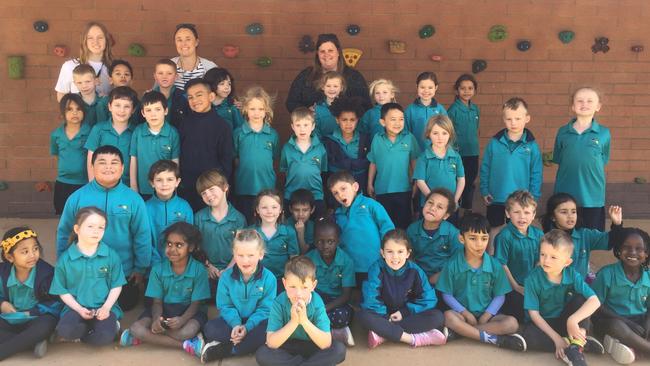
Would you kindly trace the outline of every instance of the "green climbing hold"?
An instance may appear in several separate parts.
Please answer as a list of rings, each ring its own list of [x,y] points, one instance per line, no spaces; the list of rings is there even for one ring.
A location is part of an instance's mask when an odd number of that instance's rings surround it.
[[[131,56],[138,57],[142,57],[146,55],[146,51],[143,45],[135,43],[132,44],[128,46],[128,54]]]
[[[571,42],[574,38],[575,37],[575,33],[572,31],[568,30],[564,30],[564,31],[559,32],[558,37],[561,41],[562,43],[567,44]]]
[[[246,28],[246,33],[250,35],[260,35],[264,32],[264,28],[262,24],[260,23],[250,23]]]
[[[547,152],[544,152],[542,155],[543,166],[550,167],[553,163],[552,158],[553,160],[553,152],[551,151]]]
[[[259,57],[255,62],[256,65],[260,67],[268,67],[272,65],[272,60],[271,58],[267,56],[262,56],[264,57]]]
[[[507,28],[503,25],[495,25],[490,28],[490,29],[488,33],[488,39],[492,42],[499,42],[505,40],[507,37]]]
[[[3,191],[8,189],[8,183],[4,181],[0,181],[0,191]]]
[[[7,60],[9,79],[23,79],[24,77],[25,60],[24,56],[8,56]]]
[[[419,31],[419,37],[422,39],[424,39],[432,37],[435,33],[435,29],[433,25],[429,24],[428,25],[424,25]]]

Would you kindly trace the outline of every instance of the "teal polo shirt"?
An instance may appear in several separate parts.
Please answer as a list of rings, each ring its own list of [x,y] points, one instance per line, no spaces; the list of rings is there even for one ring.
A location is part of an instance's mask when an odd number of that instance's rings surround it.
[[[36,273],[36,267],[33,267],[28,277],[24,282],[20,282],[17,278],[15,272],[15,266],[12,266],[7,281],[7,286],[8,294],[4,294],[4,286],[0,285],[0,299],[6,299],[13,305],[17,312],[23,312],[31,309],[39,303],[34,294],[34,290]]]
[[[413,180],[424,180],[430,190],[441,187],[447,189],[455,195],[457,184],[457,180],[465,176],[464,168],[461,157],[453,148],[448,147],[445,156],[441,157],[437,156],[431,148],[427,148],[417,159],[413,175]],[[420,194],[420,203],[423,207],[425,200],[425,195]]]
[[[343,249],[353,260],[355,272],[367,272],[370,265],[380,259],[380,250],[381,238],[389,231],[395,228],[393,223],[385,209],[381,204],[376,201],[359,193],[348,208],[341,206],[335,210],[335,219],[341,230],[340,243],[339,248]]]
[[[130,185],[129,173],[130,161],[130,147],[133,133],[135,126],[131,124],[120,134],[113,128],[111,119],[105,121],[99,122],[92,128],[84,147],[89,151],[94,151],[98,148],[105,145],[111,145],[117,147],[122,154],[124,162],[124,171],[122,176],[122,180],[126,185]]]
[[[377,171],[374,182],[375,194],[381,194],[405,192],[411,192],[411,178],[409,175],[411,160],[415,160],[420,152],[416,139],[412,134],[404,130],[396,137],[394,142],[390,141],[385,132],[380,133],[374,137],[371,145],[371,149],[367,157],[370,162],[376,165]]]
[[[268,321],[267,332],[276,332],[285,326],[291,318],[291,309],[292,305],[286,293],[286,291],[277,296],[272,306]],[[324,332],[330,332],[330,322],[326,312],[325,306],[320,296],[316,292],[311,292],[311,299],[307,304],[306,308],[307,312],[307,316],[311,323]],[[298,325],[296,329],[288,339],[294,339],[313,342],[305,331],[302,325]]]
[[[211,207],[206,207],[198,211],[194,216],[194,225],[198,227],[202,235],[202,249],[206,254],[210,263],[221,270],[227,267],[232,259],[232,242],[236,231],[245,227],[246,223],[245,217],[228,202],[228,211],[225,217],[221,221],[217,221],[211,213]]]
[[[436,289],[443,293],[449,294],[456,298],[467,310],[476,316],[483,314],[493,299],[498,296],[504,295],[512,290],[503,268],[499,262],[486,253],[483,256],[483,263],[480,268],[474,269],[468,265],[463,250],[459,250],[450,258],[446,267],[442,270],[436,285]]]
[[[60,257],[55,268],[54,275],[50,289],[50,294],[55,295],[71,294],[80,305],[88,309],[98,309],[104,304],[111,289],[123,286],[127,283],[122,268],[120,259],[116,252],[101,241],[96,251],[92,256],[86,256],[80,252],[76,242],[69,246],[68,250]],[[119,320],[123,313],[116,301],[111,310]],[[63,314],[71,310],[66,304],[63,310]]]
[[[313,221],[308,219],[305,223],[304,236],[305,243],[311,248],[315,248],[314,237],[314,231],[315,225]],[[295,229],[295,226],[296,222],[292,215],[286,220],[287,224]]]
[[[642,270],[640,279],[635,283],[629,280],[624,271],[622,263],[618,262],[605,266],[601,268],[591,286],[598,297],[602,305],[606,306],[619,316],[628,317],[633,316],[646,315],[650,301],[650,272],[647,270]]]
[[[91,130],[90,125],[85,123],[81,124],[79,132],[70,140],[65,133],[65,122],[51,133],[50,142],[50,154],[57,157],[57,175],[56,180],[67,184],[82,185],[88,183],[87,166],[86,160],[87,158],[87,151],[84,147]]]
[[[385,131],[385,128],[381,125],[380,121],[381,117],[381,111],[382,105],[376,103],[372,108],[365,112],[360,121],[359,120],[360,131],[367,134],[372,138],[379,133]]]
[[[554,193],[562,192],[571,194],[577,201],[579,207],[603,207],[605,203],[606,184],[605,171],[605,165],[609,162],[611,136],[608,128],[600,124],[594,119],[590,128],[579,134],[573,127],[574,119],[559,129],[556,136],[553,153],[553,160],[558,166],[554,189]]]
[[[461,156],[478,156],[480,152],[479,149],[479,131],[480,111],[477,105],[470,101],[467,106],[457,97],[454,102],[447,111],[448,115],[452,121],[456,136],[455,147]]]
[[[269,124],[265,123],[259,132],[254,131],[247,122],[233,132],[233,140],[234,154],[238,161],[236,172],[235,189],[237,194],[254,196],[264,189],[275,188],[276,182],[276,175],[274,169],[274,162],[279,156],[280,151],[278,134]]]
[[[188,202],[182,198],[175,194],[168,201],[162,201],[155,194],[144,203],[148,212],[153,234],[153,244],[156,248],[152,257],[158,261],[165,256],[165,244],[162,235],[163,231],[170,225],[177,222],[186,222],[192,224],[194,223],[194,214]]]
[[[208,280],[208,274],[204,265],[200,263],[190,255],[183,274],[176,274],[173,270],[170,261],[166,258],[160,263],[155,264],[152,268],[146,290],[145,296],[156,299],[160,299],[165,304],[176,304],[189,305],[193,302],[205,300],[211,298]]]
[[[573,262],[571,266],[585,279],[588,273],[590,253],[593,250],[610,250],[609,241],[609,233],[600,231],[595,229],[583,228],[577,228],[570,233],[574,244],[574,248],[572,256]]]
[[[337,248],[333,261],[328,265],[322,258],[318,250],[314,249],[308,252],[305,256],[311,259],[316,268],[316,278],[318,282],[316,289],[319,293],[335,298],[341,296],[345,287],[356,287],[354,265],[352,259],[342,250]]]
[[[224,119],[229,125],[233,131],[239,128],[245,124],[245,120],[242,115],[239,109],[235,106],[232,103],[229,99],[226,99],[222,101],[222,103],[217,105],[213,104],[214,107],[218,115]]]
[[[293,227],[283,224],[278,224],[275,234],[270,238],[266,236],[259,225],[253,227],[262,237],[266,246],[264,256],[262,260],[263,265],[271,271],[277,278],[281,278],[284,274],[284,267],[289,258],[300,254],[300,251],[295,230]]]
[[[431,237],[423,228],[423,220],[421,219],[411,223],[407,229],[407,235],[412,246],[412,254],[411,258],[419,265],[428,277],[441,271],[446,265],[453,254],[464,246],[459,242],[459,230],[452,224],[447,221],[442,221],[439,227]]]
[[[447,115],[447,112],[442,104],[438,103],[434,98],[428,106],[422,104],[418,97],[414,102],[407,106],[404,112],[405,122],[405,128],[414,135],[417,140],[419,149],[418,153],[426,149],[429,143],[428,138],[425,134],[426,126],[430,118],[439,115]]]
[[[83,124],[86,124],[92,127],[99,122],[106,120],[110,117],[110,114],[107,115],[104,110],[108,111],[107,105],[108,101],[108,96],[101,96],[95,91],[95,99],[92,104],[87,104],[84,100],[84,115]],[[82,95],[79,93],[80,97]]]
[[[165,122],[158,134],[152,133],[147,123],[139,125],[134,129],[130,146],[130,156],[137,158],[137,178],[138,188],[140,193],[149,195],[154,193],[154,189],[151,186],[148,178],[148,174],[151,166],[156,162],[160,160],[167,160],[178,159],[180,155],[180,138],[176,128]]]
[[[571,267],[568,267],[563,270],[561,282],[556,284],[549,281],[546,274],[541,267],[537,266],[531,271],[524,284],[524,309],[538,311],[543,319],[556,318],[560,316],[565,306],[575,294],[581,295],[586,299],[595,295],[594,291],[588,285],[580,274]]]
[[[314,108],[316,129],[315,129],[319,137],[328,136],[330,135],[339,128],[338,124],[335,117],[333,115],[330,110],[330,106],[325,102],[327,101],[323,100],[317,103],[316,103]]]
[[[298,189],[302,188],[310,190],[316,200],[323,200],[323,185],[321,173],[328,171],[327,154],[324,146],[320,141],[317,136],[312,135],[311,141],[311,145],[304,154],[295,143],[295,136],[292,136],[282,149],[280,164],[280,171],[286,173],[286,178],[284,194],[284,198],[288,200],[293,192]]]
[[[494,257],[503,265],[507,266],[516,281],[519,285],[523,285],[526,278],[539,261],[539,253],[540,241],[544,233],[539,228],[532,226],[528,226],[528,231],[526,235],[520,233],[516,227],[510,222],[494,238],[495,253]]]

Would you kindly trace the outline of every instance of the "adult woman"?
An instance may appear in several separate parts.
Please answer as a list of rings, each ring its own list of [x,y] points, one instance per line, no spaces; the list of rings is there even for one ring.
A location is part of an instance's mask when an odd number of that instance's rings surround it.
[[[96,22],[89,22],[81,35],[80,50],[79,58],[68,60],[62,65],[55,89],[57,93],[57,100],[60,101],[63,96],[68,93],[78,93],[78,90],[74,84],[72,74],[75,67],[80,64],[88,64],[93,67],[99,79],[99,84],[96,91],[101,95],[108,95],[111,89],[108,72],[108,67],[112,64],[113,56],[111,51],[110,36],[108,30],[103,24]]]
[[[360,98],[365,109],[371,106],[368,89],[366,81],[360,72],[345,65],[339,40],[335,34],[320,34],[316,43],[317,51],[315,57],[315,64],[301,71],[291,84],[286,103],[287,109],[291,112],[296,108],[300,106],[310,107],[317,102],[323,97],[321,93],[315,86],[324,73],[330,71],[338,71],[342,73],[346,80],[347,88],[345,94],[349,97],[356,97]]]
[[[203,77],[208,70],[217,67],[216,63],[198,56],[196,51],[199,44],[199,38],[195,25],[185,23],[177,25],[174,37],[176,48],[179,56],[170,59],[177,64],[177,77],[174,85],[179,89],[184,90],[185,85],[189,80]]]

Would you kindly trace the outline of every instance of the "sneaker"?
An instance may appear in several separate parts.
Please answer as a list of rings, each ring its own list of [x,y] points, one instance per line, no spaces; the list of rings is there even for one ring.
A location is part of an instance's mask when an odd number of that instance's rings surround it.
[[[622,364],[629,364],[635,362],[635,354],[633,350],[627,346],[619,342],[619,340],[605,334],[604,341],[604,349],[617,363]]]
[[[587,336],[586,339],[586,343],[584,346],[584,352],[588,353],[599,354],[601,355],[605,353],[605,350],[603,344],[595,338],[591,336]]]
[[[116,320],[116,333],[119,334],[121,329],[121,325],[119,320]]]
[[[413,334],[414,343],[413,346],[416,347],[434,345],[444,345],[446,342],[446,338],[445,334],[437,329],[434,329],[429,331],[417,334]]]
[[[351,332],[350,328],[346,326],[347,327],[341,328],[333,328],[331,329],[332,337],[333,339],[341,342],[345,345],[349,347],[355,346],[355,342]]]
[[[574,344],[572,344],[564,349],[565,355],[564,362],[571,366],[587,366],[587,364],[583,354],[583,348]]]
[[[200,357],[201,363],[205,363],[223,359],[231,354],[232,346],[231,342],[225,342],[213,341],[206,344],[202,349],[200,353]]]
[[[501,335],[497,336],[497,347],[523,352],[526,352],[527,346],[525,339],[520,335],[516,333],[509,335]]]
[[[378,335],[374,332],[369,330],[368,335],[368,346],[371,350],[375,348],[386,341],[385,338],[382,337]]]
[[[131,329],[127,329],[122,332],[119,341],[120,346],[124,347],[135,346],[139,345],[142,343],[140,339],[134,337],[130,330]]]
[[[33,354],[34,353],[35,358],[42,358],[46,355],[48,345],[47,340],[43,340],[39,342],[34,346]]]
[[[202,349],[204,345],[204,341],[202,335],[199,333],[198,335],[190,339],[184,341],[182,346],[185,351],[190,354],[200,358],[201,356]]]
[[[443,327],[443,328],[442,332],[445,337],[447,343],[451,341],[457,340],[463,338],[451,329],[447,327]]]

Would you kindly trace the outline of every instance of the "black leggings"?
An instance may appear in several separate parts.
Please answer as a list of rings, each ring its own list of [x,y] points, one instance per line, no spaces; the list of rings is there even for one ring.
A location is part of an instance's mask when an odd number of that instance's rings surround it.
[[[326,349],[320,349],[311,341],[306,341],[294,339],[288,339],[283,345],[276,349],[272,349],[263,344],[256,352],[256,359],[258,364],[262,366],[299,366],[318,366],[335,365],[341,363],[345,360],[346,348],[341,342],[333,341],[330,347]]]
[[[528,350],[532,350],[548,352],[555,352],[555,346],[553,340],[532,322],[528,322],[524,327],[522,334],[526,341]],[[566,330],[567,319],[581,307],[586,300],[582,296],[576,295],[565,306],[559,317],[555,318],[547,318],[543,319],[561,336],[567,336],[567,328]],[[591,324],[590,319],[587,318],[579,323],[579,327],[586,329],[587,333],[589,333]]]
[[[465,187],[461,197],[461,208],[471,210],[473,205],[473,195],[475,187],[474,183],[477,177],[478,170],[479,164],[479,156],[463,156],[462,161],[465,173]]]
[[[524,296],[514,290],[505,295],[506,296],[504,304],[501,309],[500,313],[506,315],[514,316],[521,325],[525,319],[524,300]]]
[[[444,316],[440,310],[434,309],[427,310],[420,313],[407,315],[400,322],[391,322],[387,317],[368,310],[363,309],[356,314],[361,323],[364,327],[393,342],[399,342],[404,332],[412,334],[426,332],[435,329],[443,328],[444,323]]]
[[[11,324],[0,318],[0,360],[3,360],[14,354],[31,349],[38,343],[48,338],[55,329],[57,322],[57,318],[48,314],[39,316],[31,321],[20,324]]]
[[[242,355],[255,353],[259,347],[265,344],[266,340],[266,336],[267,320],[265,319],[247,333],[243,340],[238,345],[234,347],[232,355]],[[203,327],[203,331],[206,342],[217,341],[224,343],[228,342],[232,345],[230,341],[232,330],[233,328],[228,325],[222,317],[218,317],[207,322]],[[241,324],[245,324],[244,319]]]

